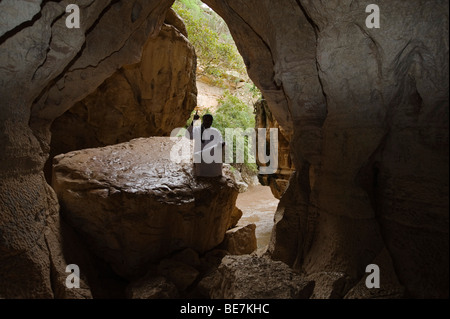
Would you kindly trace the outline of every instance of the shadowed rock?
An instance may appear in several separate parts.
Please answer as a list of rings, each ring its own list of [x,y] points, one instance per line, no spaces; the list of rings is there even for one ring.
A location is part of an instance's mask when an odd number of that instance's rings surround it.
[[[266,98],[268,107],[289,141],[290,157],[296,171],[281,199],[269,253],[273,256],[317,279],[316,295],[355,297],[365,276],[365,266],[376,261],[383,250],[388,256],[381,273],[392,273],[387,288],[400,281],[410,297],[449,297],[448,187],[448,109],[448,0],[378,1],[381,11],[381,29],[369,29],[365,26],[367,1],[257,0],[203,0],[225,19],[247,67],[249,75]],[[81,29],[66,29],[65,2],[16,0],[0,2],[1,29],[0,54],[0,295],[7,298],[49,298],[67,294],[62,287],[65,259],[57,239],[62,235],[58,220],[58,203],[42,172],[50,150],[50,126],[54,120],[91,93],[123,66],[138,63],[147,38],[157,36],[172,1],[140,0],[80,0]],[[103,220],[83,224],[83,231],[106,236],[113,242],[128,235],[132,227],[124,223],[119,234],[114,218],[106,226]],[[123,196],[125,201],[131,192],[105,187],[100,179],[87,195],[73,191],[67,197],[81,195],[94,198],[93,207],[103,205],[102,196]],[[101,250],[108,258],[122,260],[114,245],[112,250]],[[125,252],[136,245],[118,241]],[[145,226],[137,216],[133,231]],[[168,201],[171,193],[161,189],[159,193]],[[85,206],[77,214],[91,211],[91,207]],[[124,212],[131,207],[129,201],[124,208],[116,203]]]
[[[314,282],[306,280],[302,278],[285,264],[279,261],[274,261],[264,257],[259,257],[247,255],[241,256],[225,256],[222,261],[217,271],[213,274],[204,278],[200,284],[205,289],[209,290],[210,297],[214,299],[308,299],[313,292]]]
[[[134,282],[128,286],[126,290],[126,294],[127,298],[134,299],[170,299],[179,297],[178,291],[173,283],[169,282],[162,276],[156,277],[146,276]]]
[[[76,104],[52,123],[51,157],[74,150],[110,145],[128,141],[134,138],[153,136],[168,136],[173,128],[183,126],[191,111],[196,105],[196,96],[197,92],[195,81],[196,58],[194,49],[185,36],[175,27],[164,23],[157,37],[148,39],[143,48],[140,62],[124,66],[117,71],[100,85],[96,90],[84,99]],[[179,25],[183,25],[182,21],[170,10],[171,21]]]
[[[261,90],[270,111],[290,145],[290,157],[296,171],[281,199],[274,229],[272,256],[309,275],[325,273],[343,273],[343,295],[363,278],[365,268],[386,248],[392,263],[386,263],[384,272],[395,273],[398,281],[405,286],[408,295],[419,298],[449,298],[449,226],[448,219],[449,141],[448,0],[379,1],[382,27],[370,29],[366,25],[368,1],[257,0],[203,0],[225,19],[247,66],[249,75]],[[274,176],[275,180],[269,182],[278,194],[279,177]],[[333,285],[334,279],[331,275],[329,285]]]
[[[192,162],[177,164],[170,160],[170,151],[175,142],[163,137],[154,137],[133,140],[129,142],[101,148],[76,151],[55,157],[53,169],[53,185],[61,205],[61,212],[68,221],[90,244],[95,253],[109,262],[117,273],[128,278],[145,274],[145,266],[149,263],[155,262],[175,251],[189,247],[200,253],[204,253],[221,243],[228,228],[238,192],[234,180],[229,176],[214,178],[197,178],[193,176]],[[191,142],[182,138],[186,144]]]

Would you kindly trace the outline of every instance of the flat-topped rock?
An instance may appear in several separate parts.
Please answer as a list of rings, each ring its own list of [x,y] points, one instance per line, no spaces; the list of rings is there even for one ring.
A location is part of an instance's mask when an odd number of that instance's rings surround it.
[[[55,157],[53,165],[53,180],[52,185],[58,196],[61,206],[61,214],[83,237],[97,255],[108,261],[119,275],[129,278],[142,275],[150,264],[158,261],[172,252],[185,248],[191,248],[200,253],[208,251],[221,243],[228,228],[238,192],[234,179],[224,171],[224,176],[215,178],[198,178],[193,175],[193,163],[188,161],[178,164],[170,160],[170,150],[181,139],[173,140],[167,137],[137,138],[129,142],[100,148],[87,149],[63,154]],[[189,140],[182,138],[183,143],[192,143]]]

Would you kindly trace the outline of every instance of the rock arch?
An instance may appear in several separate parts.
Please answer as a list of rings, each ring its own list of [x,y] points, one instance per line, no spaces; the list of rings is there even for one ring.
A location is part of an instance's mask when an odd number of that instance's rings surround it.
[[[336,0],[333,4],[307,0],[273,1],[205,0],[228,24],[253,80],[262,91],[274,116],[289,137],[292,157],[296,170],[282,199],[277,213],[270,254],[316,280],[316,297],[354,297],[363,280],[366,264],[378,264],[392,287],[403,286],[409,297],[448,297],[448,41],[448,2],[420,0],[408,1],[380,1],[381,29],[367,29],[365,25],[367,1]],[[9,298],[22,297],[52,297],[67,294],[57,283],[62,263],[58,203],[42,172],[49,150],[49,128],[52,121],[95,89],[119,67],[137,62],[147,37],[156,36],[173,1],[132,1],[120,0],[80,1],[81,14],[84,18],[80,29],[67,29],[64,25],[65,6],[70,2],[35,1],[2,1],[0,12],[7,22],[0,27],[0,146],[0,204],[0,296]]]

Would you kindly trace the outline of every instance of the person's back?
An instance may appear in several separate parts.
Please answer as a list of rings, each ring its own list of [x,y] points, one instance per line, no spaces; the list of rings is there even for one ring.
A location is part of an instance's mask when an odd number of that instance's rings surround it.
[[[196,112],[193,120],[186,133],[187,137],[194,140],[194,171],[196,176],[210,177],[221,176],[222,174],[222,148],[224,144],[220,131],[215,128],[211,127],[213,120],[212,115],[206,114],[202,117],[203,122],[201,126],[194,126],[194,122],[200,118]]]

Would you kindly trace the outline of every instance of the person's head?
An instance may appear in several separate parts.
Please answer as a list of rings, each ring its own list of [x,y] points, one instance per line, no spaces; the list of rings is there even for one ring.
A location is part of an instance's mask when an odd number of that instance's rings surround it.
[[[206,114],[204,115],[203,115],[202,119],[202,123],[205,128],[210,128],[213,122],[213,116],[210,114]]]

